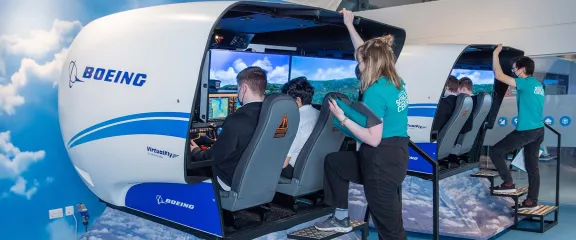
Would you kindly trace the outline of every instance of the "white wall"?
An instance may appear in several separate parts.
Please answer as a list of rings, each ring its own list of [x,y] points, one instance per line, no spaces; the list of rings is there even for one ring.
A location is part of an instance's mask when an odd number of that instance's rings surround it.
[[[576,0],[442,0],[438,1],[359,12],[357,15],[404,28],[407,32],[407,44],[426,43],[447,43],[480,44],[502,43],[525,51],[527,55],[537,55],[567,53],[576,53]]]

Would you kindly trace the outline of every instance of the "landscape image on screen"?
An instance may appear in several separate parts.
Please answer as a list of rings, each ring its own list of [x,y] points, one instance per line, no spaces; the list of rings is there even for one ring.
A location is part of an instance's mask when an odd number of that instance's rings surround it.
[[[228,111],[229,113],[228,107],[229,99],[227,98],[210,98],[209,101],[209,114],[208,114],[210,119],[222,119],[228,116]]]
[[[314,87],[315,93],[313,97],[313,103],[317,104],[321,104],[325,95],[330,92],[339,92],[348,96],[351,101],[356,101],[358,98],[360,83],[356,77],[355,73],[356,61],[351,60],[331,59],[323,58],[303,57],[293,56],[291,65],[290,78],[294,79],[294,78],[302,76],[306,77]]]
[[[465,77],[470,78],[473,82],[473,94],[477,94],[481,92],[486,92],[492,94],[494,89],[493,90],[494,84],[494,76],[493,71],[489,70],[480,70],[458,69],[453,69],[451,73],[453,75],[458,79]]]
[[[236,77],[239,72],[250,66],[259,66],[267,72],[268,81],[268,85],[266,90],[266,94],[280,92],[282,85],[288,81],[289,73],[290,56],[288,55],[267,54],[263,53],[243,52],[211,49],[210,64],[210,73],[209,77],[211,82],[219,81],[219,90],[237,90],[237,86]]]

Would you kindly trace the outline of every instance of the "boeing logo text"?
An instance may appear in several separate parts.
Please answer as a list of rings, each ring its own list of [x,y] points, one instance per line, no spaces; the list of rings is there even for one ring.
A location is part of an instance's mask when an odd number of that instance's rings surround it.
[[[182,202],[171,199],[168,199],[168,198],[164,200],[161,195],[157,195],[156,198],[158,205],[167,204],[168,204],[185,208],[192,210],[194,209],[194,205],[192,204]]]
[[[112,69],[98,68],[87,66],[84,70],[82,78],[87,79],[91,79],[96,81],[100,81],[112,83],[123,84],[129,85],[137,87],[142,87],[146,82],[147,75],[143,73],[132,72],[120,70]]]
[[[148,146],[147,149],[148,152],[153,155],[161,157],[162,156],[166,156],[170,158],[175,158],[179,156],[178,154],[174,154],[168,151],[164,150],[162,150],[154,148]]]

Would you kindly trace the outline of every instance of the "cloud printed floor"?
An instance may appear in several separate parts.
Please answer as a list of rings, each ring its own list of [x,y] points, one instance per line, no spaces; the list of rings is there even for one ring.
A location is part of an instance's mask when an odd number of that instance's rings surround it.
[[[493,197],[489,195],[489,184],[486,180],[468,177],[471,171],[445,179],[440,182],[440,230],[442,235],[480,239],[487,239],[497,234],[513,224],[513,212],[509,207],[513,202],[505,198]],[[108,208],[94,224],[91,229],[82,239],[87,240],[123,240],[127,239],[136,240],[152,239],[159,240],[184,240],[199,239],[190,235],[141,218]],[[408,176],[403,185],[403,208],[404,224],[407,231],[431,233],[432,227],[432,186],[431,182]],[[362,185],[351,185],[349,192],[351,218],[358,220],[363,219],[367,204],[363,192]],[[287,233],[310,226],[314,221],[301,224],[285,231],[273,233],[257,239],[285,239]],[[351,233],[350,236],[344,236],[339,239],[357,239]]]

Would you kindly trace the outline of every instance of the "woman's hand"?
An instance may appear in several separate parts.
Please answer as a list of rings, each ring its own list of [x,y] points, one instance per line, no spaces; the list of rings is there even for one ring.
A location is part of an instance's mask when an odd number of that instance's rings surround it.
[[[345,116],[345,115],[342,109],[338,106],[337,102],[333,99],[330,99],[329,102],[329,108],[330,110],[339,121],[340,121],[344,120]]]
[[[493,53],[494,55],[498,55],[502,50],[503,47],[502,44],[498,44]]]
[[[350,11],[344,8],[339,12],[343,14],[344,24],[348,27],[349,27],[353,26],[354,16],[354,14]]]

